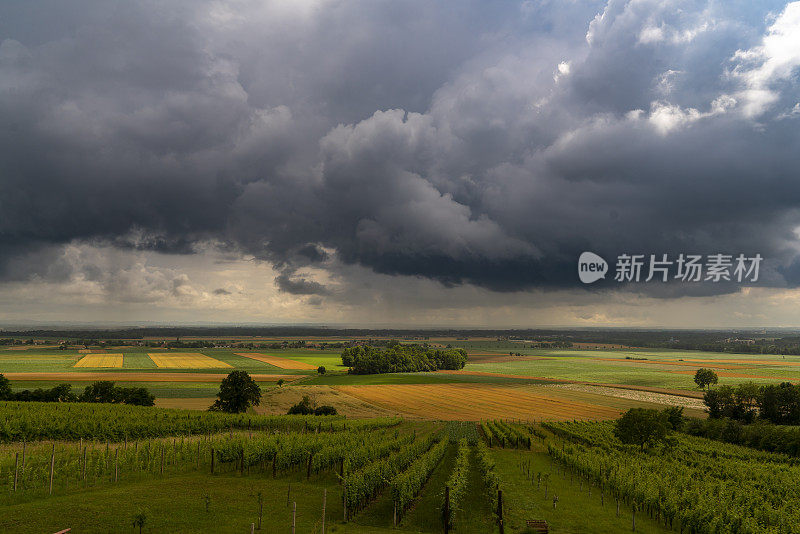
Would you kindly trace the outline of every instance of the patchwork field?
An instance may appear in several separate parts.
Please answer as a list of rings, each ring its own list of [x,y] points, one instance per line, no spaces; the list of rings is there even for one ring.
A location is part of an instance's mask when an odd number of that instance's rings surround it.
[[[123,354],[119,353],[109,353],[105,354],[89,354],[80,359],[75,365],[74,367],[93,368],[121,368],[123,365]]]
[[[308,363],[286,358],[260,353],[236,353],[237,355],[249,358],[269,364],[282,369],[305,370],[316,370],[317,366]]]
[[[109,380],[140,385],[151,389],[158,399],[167,399],[171,406],[197,407],[215,396],[221,379],[232,369],[245,370],[258,381],[267,396],[261,412],[284,413],[310,387],[328,388],[319,402],[336,402],[351,417],[400,413],[416,418],[475,420],[485,417],[511,417],[523,419],[609,418],[632,406],[680,405],[693,414],[703,415],[699,400],[702,394],[693,381],[694,372],[702,366],[716,370],[720,385],[753,381],[761,384],[800,380],[800,356],[712,353],[708,352],[630,348],[607,349],[601,344],[583,344],[581,349],[526,349],[517,341],[441,339],[428,342],[467,348],[470,357],[466,367],[459,371],[365,375],[347,374],[347,368],[341,365],[340,350],[305,348],[254,350],[227,348],[203,349],[196,351],[158,351],[145,347],[132,347],[60,350],[41,346],[0,348],[0,372],[9,378],[15,391],[47,387],[66,382],[81,390],[88,381]],[[276,388],[276,381],[284,380],[285,388]],[[317,373],[319,365],[328,371],[323,375]],[[561,387],[538,387],[556,383]]]
[[[604,384],[656,387],[691,390],[696,388],[692,378],[696,370],[702,367],[715,369],[722,383],[735,384],[748,381],[767,383],[800,380],[800,356],[723,354],[689,351],[629,349],[616,351],[600,350],[568,350],[528,349],[521,352],[520,356],[511,356],[507,353],[496,352],[497,356],[483,356],[471,357],[463,372],[534,378],[545,378]]]
[[[147,353],[151,360],[160,368],[185,369],[227,368],[232,368],[230,364],[223,362],[200,353],[182,353],[172,352],[170,353]]]

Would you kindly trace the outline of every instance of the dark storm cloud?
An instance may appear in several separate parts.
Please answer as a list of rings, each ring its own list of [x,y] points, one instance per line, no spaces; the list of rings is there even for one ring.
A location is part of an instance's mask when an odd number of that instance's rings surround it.
[[[325,287],[317,282],[311,281],[301,278],[296,278],[292,279],[289,275],[281,274],[275,280],[278,287],[281,291],[297,295],[324,295],[328,293]]]
[[[428,277],[449,285],[470,283],[498,290],[574,287],[576,256],[588,249],[612,259],[619,253],[760,253],[768,259],[762,284],[797,285],[797,209],[800,198],[800,112],[795,60],[775,67],[763,37],[777,19],[792,27],[781,3],[619,2],[599,3],[469,3],[321,2],[54,3],[42,13],[28,3],[9,3],[0,21],[0,191],[0,267],[6,280],[35,275],[57,280],[70,276],[59,263],[45,260],[53,246],[77,241],[192,255],[203,242],[272,262],[281,273],[275,282],[282,291],[304,295],[331,294],[324,286],[295,273],[308,265],[337,272],[337,262],[359,264],[384,274]],[[653,289],[662,296],[734,290],[722,287]]]

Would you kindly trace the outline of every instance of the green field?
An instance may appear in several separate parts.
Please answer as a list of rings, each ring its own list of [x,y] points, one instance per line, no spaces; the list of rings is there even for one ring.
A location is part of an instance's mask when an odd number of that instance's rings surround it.
[[[751,355],[747,354],[725,354],[691,351],[672,351],[629,349],[609,351],[593,350],[555,350],[534,349],[519,352],[527,357],[516,357],[511,361],[495,363],[468,363],[465,370],[469,371],[539,377],[590,382],[683,389],[694,389],[693,375],[697,368],[706,367],[714,369],[720,377],[720,383],[734,384],[749,381],[764,383],[776,383],[780,381],[800,381],[800,356]],[[755,363],[740,363],[735,360],[747,360]],[[695,363],[687,360],[703,360]],[[623,361],[608,361],[613,359],[620,359]],[[624,359],[628,357],[645,359]]]

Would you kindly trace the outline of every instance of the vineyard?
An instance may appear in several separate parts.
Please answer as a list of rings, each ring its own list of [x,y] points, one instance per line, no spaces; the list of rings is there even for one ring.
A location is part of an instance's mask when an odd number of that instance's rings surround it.
[[[233,513],[256,525],[266,521],[268,531],[290,531],[288,525],[306,525],[302,531],[320,531],[323,521],[345,533],[394,529],[422,532],[489,532],[542,520],[563,531],[614,532],[761,533],[793,533],[800,522],[800,492],[794,482],[800,477],[800,466],[795,458],[686,435],[672,435],[665,445],[647,449],[621,444],[613,434],[613,422],[553,422],[533,424],[505,420],[435,423],[410,422],[395,418],[353,420],[334,416],[266,416],[177,411],[119,405],[0,403],[0,428],[4,439],[0,446],[0,508],[10,515],[0,521],[1,531],[55,531],[63,523],[29,523],[57,497],[83,503],[121,491],[136,492],[166,530],[184,530],[186,520],[207,529],[213,503],[224,494]],[[165,491],[177,481],[190,485],[181,494],[188,519],[170,512],[176,494]],[[83,531],[108,531],[118,518],[108,516],[103,508],[92,508],[96,526]],[[247,511],[239,511],[239,502],[251,502]],[[591,518],[594,531],[583,528]]]
[[[561,439],[560,443],[550,443],[548,453],[570,471],[596,485],[616,501],[623,501],[635,511],[639,510],[670,529],[700,534],[722,532],[741,533],[796,532],[800,523],[800,493],[796,481],[800,475],[800,467],[789,457],[682,435],[662,450],[652,452],[621,444],[613,435],[613,425],[609,423],[545,423],[545,427]]]
[[[470,484],[468,474],[478,469],[476,448],[483,444],[477,424],[464,422],[430,425],[408,424],[397,418],[350,420],[341,417],[228,415],[217,413],[194,413],[117,405],[6,403],[0,405],[4,443],[0,445],[0,504],[46,503],[55,496],[80,496],[95,491],[112,492],[118,487],[132,487],[159,481],[163,484],[180,477],[202,477],[207,487],[217,477],[256,481],[260,484],[289,484],[288,494],[303,498],[299,484],[323,484],[329,499],[327,519],[356,527],[364,516],[374,513],[385,499],[391,501],[391,513],[381,520],[387,526],[405,527],[407,512],[434,494],[435,510],[440,526],[444,520],[458,531],[470,531],[461,515],[470,492],[482,499],[497,490],[497,478],[486,478],[494,487]],[[457,457],[455,470],[448,470],[446,503],[442,487],[428,487],[433,472],[444,469],[443,459],[449,451]],[[0,519],[0,531],[7,529]],[[52,440],[53,436],[73,438]]]

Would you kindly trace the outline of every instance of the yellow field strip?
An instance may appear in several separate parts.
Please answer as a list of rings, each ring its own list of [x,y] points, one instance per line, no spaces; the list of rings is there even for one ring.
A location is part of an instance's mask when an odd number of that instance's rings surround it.
[[[158,368],[188,369],[219,368],[231,368],[232,366],[224,362],[200,353],[186,353],[171,352],[167,353],[148,353],[148,355]]]
[[[92,368],[119,368],[123,367],[123,354],[119,353],[108,353],[104,354],[89,354],[80,359],[73,367]]]
[[[269,364],[282,369],[303,370],[317,370],[316,366],[307,363],[289,359],[260,353],[236,353],[237,355],[249,358]]]

